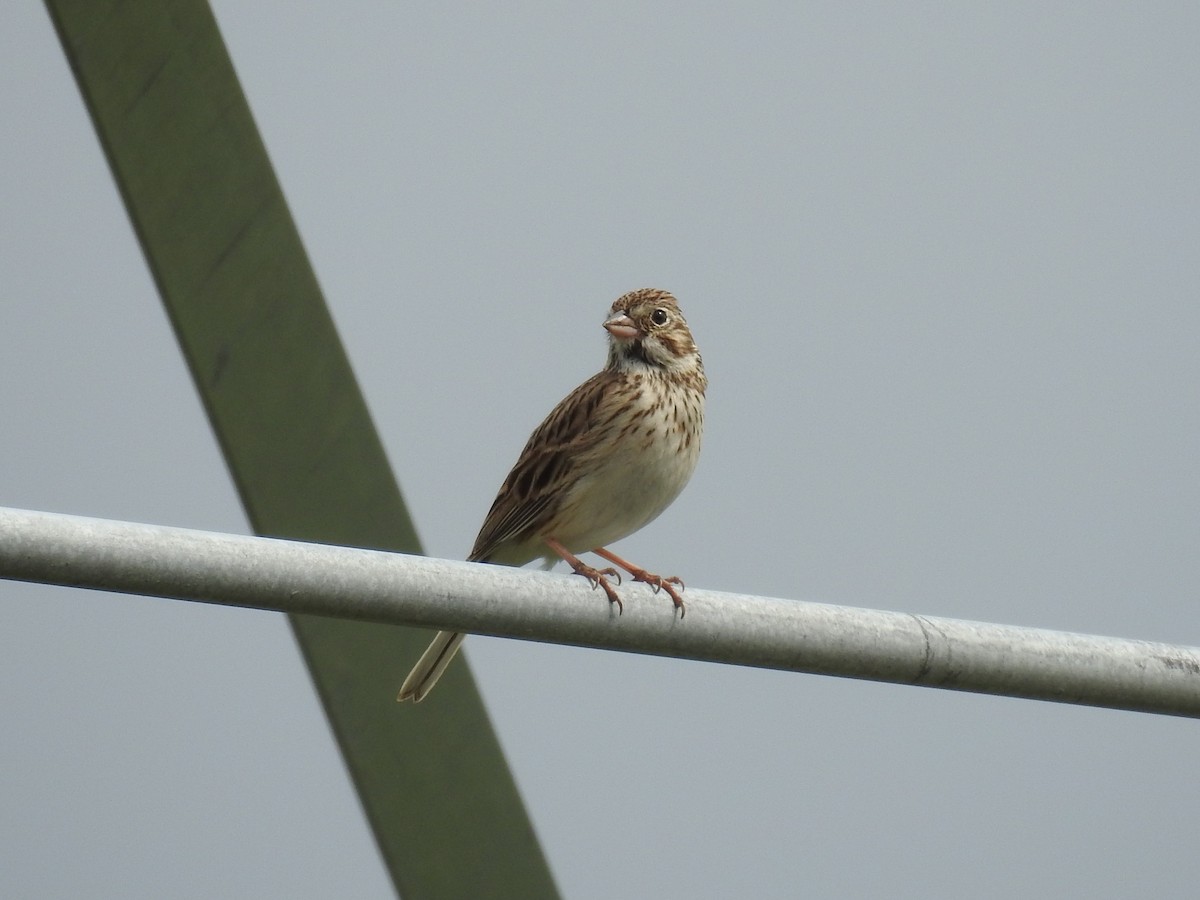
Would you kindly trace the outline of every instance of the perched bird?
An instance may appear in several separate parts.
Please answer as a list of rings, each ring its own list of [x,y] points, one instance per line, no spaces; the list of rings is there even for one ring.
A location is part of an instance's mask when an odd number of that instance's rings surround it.
[[[519,566],[540,558],[549,566],[561,558],[623,611],[622,603],[608,578],[621,579],[616,568],[595,569],[574,555],[588,549],[669,597],[683,616],[682,580],[651,574],[608,551],[605,546],[635,532],[659,516],[680,493],[692,475],[699,457],[707,382],[700,355],[675,297],[663,290],[641,288],[617,299],[603,325],[609,334],[606,366],[563,399],[531,436],[495,499],[468,560]],[[465,635],[440,631],[404,682],[397,699],[420,701],[431,689],[455,655]]]

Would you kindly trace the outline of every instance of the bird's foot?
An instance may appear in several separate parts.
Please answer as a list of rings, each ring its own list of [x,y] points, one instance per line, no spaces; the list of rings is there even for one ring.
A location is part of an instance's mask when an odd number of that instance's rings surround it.
[[[623,614],[623,604],[608,578],[615,577],[619,585],[621,581],[621,576],[617,569],[610,567],[603,569],[597,569],[577,561],[572,567],[575,574],[586,578],[594,589],[598,587],[603,589],[611,603],[616,605],[619,614]]]
[[[681,620],[686,613],[686,607],[680,594],[686,588],[683,582],[678,576],[665,577],[651,573],[636,567],[631,567],[628,571],[634,581],[648,584],[656,594],[661,590],[665,591],[673,602],[675,609],[679,611]]]
[[[635,582],[642,582],[648,584],[656,594],[663,589],[671,598],[675,608],[678,612],[681,620],[686,613],[686,608],[683,600],[680,595],[685,586],[682,580],[678,576],[665,577],[651,573],[640,567],[632,564],[608,550],[604,548],[594,548],[593,552],[624,570],[630,575]]]
[[[623,604],[613,587],[607,579],[615,576],[619,585],[621,581],[621,574],[614,568],[597,569],[584,563],[564,546],[552,537],[543,536],[543,541],[553,552],[570,565],[575,574],[585,577],[594,589],[598,587],[603,589],[611,604],[615,604],[619,614],[623,614]]]

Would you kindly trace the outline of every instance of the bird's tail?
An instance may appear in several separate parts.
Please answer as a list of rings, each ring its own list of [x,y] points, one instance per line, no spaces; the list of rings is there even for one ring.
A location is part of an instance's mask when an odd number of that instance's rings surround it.
[[[466,634],[441,631],[436,636],[404,681],[397,698],[398,703],[411,699],[415,702],[420,702],[434,686],[456,654]]]

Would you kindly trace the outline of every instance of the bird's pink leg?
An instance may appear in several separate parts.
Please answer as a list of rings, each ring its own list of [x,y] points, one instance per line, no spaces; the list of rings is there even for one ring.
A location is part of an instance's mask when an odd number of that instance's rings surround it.
[[[594,590],[598,585],[604,590],[611,603],[617,606],[619,614],[623,612],[623,604],[613,588],[608,581],[607,577],[616,577],[619,585],[621,578],[620,573],[614,568],[597,569],[587,565],[571,553],[560,543],[550,537],[542,537],[543,542],[555,553],[571,566],[575,574],[585,577],[591,584]]]
[[[682,619],[686,612],[684,601],[673,585],[678,585],[680,591],[684,589],[684,585],[681,579],[675,576],[665,578],[648,572],[644,569],[632,564],[604,548],[594,548],[592,552],[613,563],[630,574],[634,581],[648,583],[657,594],[659,589],[665,590],[671,598]]]

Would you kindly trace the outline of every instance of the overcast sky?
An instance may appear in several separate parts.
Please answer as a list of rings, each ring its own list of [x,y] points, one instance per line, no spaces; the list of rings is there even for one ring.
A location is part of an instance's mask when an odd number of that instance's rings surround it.
[[[691,485],[668,512],[618,550],[699,587],[1200,645],[1200,8],[1193,4],[815,4],[504,6],[220,1],[214,4],[228,47],[428,553],[461,559],[527,434],[559,398],[603,363],[603,313],[621,292],[652,285],[678,294],[712,380],[704,455]],[[1200,731],[1194,721],[475,638],[466,649],[560,888],[568,898],[1190,896],[1199,880]],[[284,619],[271,614],[0,582],[0,895],[15,897],[388,897],[391,889]],[[44,8],[31,2],[0,4],[0,505],[245,533],[247,526]]]

